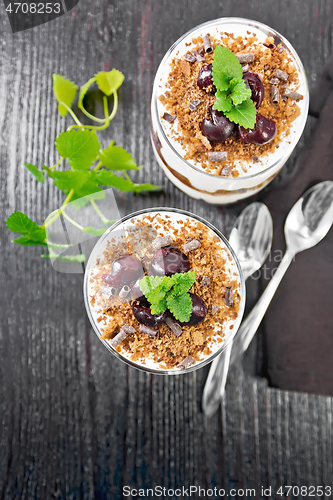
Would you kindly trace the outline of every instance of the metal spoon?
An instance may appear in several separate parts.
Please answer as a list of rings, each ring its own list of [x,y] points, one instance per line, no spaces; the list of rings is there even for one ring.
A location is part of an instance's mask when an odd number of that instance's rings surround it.
[[[311,248],[321,241],[326,235],[333,223],[333,181],[324,181],[314,186],[305,193],[292,208],[287,217],[285,224],[285,236],[287,247],[286,252],[273,277],[270,281],[258,302],[249,315],[242,324],[238,332],[234,342],[230,360],[232,364],[245,352],[261,322],[264,315],[285,272],[296,254],[304,250]]]
[[[245,280],[262,266],[270,251],[272,242],[273,230],[273,224],[269,209],[262,203],[256,202],[247,206],[241,213],[236,221],[233,229],[230,234],[229,241],[237,256],[241,266]],[[230,355],[232,351],[233,342],[230,342],[223,353],[217,358],[212,363],[203,393],[202,407],[205,415],[210,416],[214,414],[218,407],[223,396],[229,365]]]

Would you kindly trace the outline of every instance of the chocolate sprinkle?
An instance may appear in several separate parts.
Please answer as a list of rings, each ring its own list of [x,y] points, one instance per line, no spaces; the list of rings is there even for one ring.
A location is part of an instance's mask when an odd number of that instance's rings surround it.
[[[111,346],[115,347],[119,345],[127,336],[128,335],[124,329],[121,329],[119,333],[113,338],[112,338],[110,342]]]
[[[233,291],[232,286],[227,286],[225,290],[225,299],[226,305],[231,306],[233,305]]]
[[[205,35],[203,38],[205,52],[207,53],[211,53],[213,50],[213,48],[210,37],[209,35]]]
[[[192,101],[191,102],[189,105],[189,109],[192,111],[196,111],[201,102],[201,100],[197,99],[196,99]]]
[[[136,330],[133,326],[126,324],[125,323],[122,327],[122,330],[128,334],[133,334],[137,331]]]
[[[153,240],[151,244],[152,246],[155,250],[159,250],[161,248],[172,244],[173,240],[171,235],[164,235],[166,236],[155,238],[157,239]]]
[[[247,64],[243,66],[242,67],[243,74],[244,73],[249,71],[249,65]]]
[[[196,61],[196,57],[192,54],[189,51],[185,56],[185,60],[190,63],[192,63]]]
[[[124,285],[120,291],[119,293],[119,297],[121,298],[125,298],[129,293],[131,289],[128,285]]]
[[[145,325],[141,324],[139,328],[139,331],[148,335],[152,337],[155,337],[158,332],[158,330],[155,330]]]
[[[278,85],[280,82],[281,81],[277,78],[271,78],[269,81],[271,85]]]
[[[172,318],[170,317],[166,317],[164,321],[178,338],[182,333],[182,329],[180,325]]]
[[[236,56],[238,60],[241,64],[246,63],[253,62],[255,58],[255,57],[253,53],[248,53],[244,54],[237,54]]]
[[[273,104],[278,104],[279,100],[279,90],[277,86],[276,85],[272,85],[270,90],[271,100]]]
[[[117,293],[117,289],[113,287],[103,286],[102,285],[99,289],[99,290],[104,298],[107,299],[109,299],[112,295],[116,295]]]
[[[171,123],[176,119],[177,115],[172,115],[166,112],[165,112],[162,118],[168,122]]]
[[[212,162],[217,162],[226,161],[227,159],[227,153],[225,152],[217,151],[215,152],[208,152],[208,160]]]
[[[226,166],[222,168],[221,175],[224,176],[228,176],[230,175],[232,171],[230,167]]]
[[[204,57],[201,56],[196,50],[192,50],[192,54],[196,59],[199,63],[200,62],[204,61]]]
[[[281,70],[280,69],[276,69],[276,72],[275,70],[274,76],[281,80],[285,81],[285,83],[288,79],[289,75]]]
[[[192,239],[192,240],[186,243],[183,248],[184,252],[186,253],[190,251],[194,250],[200,247],[201,245],[201,243],[199,239]]]
[[[203,276],[201,282],[202,285],[204,286],[208,286],[210,283],[210,277],[206,276]]]
[[[213,315],[215,314],[219,311],[220,307],[218,305],[214,304],[213,303],[211,310]]]
[[[252,161],[256,163],[259,162],[259,157],[258,156],[254,156],[252,159]]]
[[[177,365],[177,368],[181,369],[185,369],[190,366],[194,364],[195,362],[194,358],[190,356],[187,356],[182,362]]]
[[[291,98],[292,99],[299,100],[303,98],[303,96],[297,92],[291,89],[287,88],[286,88],[283,93],[283,97]]]

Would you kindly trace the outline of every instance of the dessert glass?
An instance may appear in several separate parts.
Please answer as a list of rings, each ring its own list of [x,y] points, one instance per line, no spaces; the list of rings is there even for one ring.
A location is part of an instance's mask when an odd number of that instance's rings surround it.
[[[255,194],[265,187],[275,177],[291,155],[302,134],[307,118],[309,103],[308,85],[304,69],[300,59],[291,44],[279,33],[267,26],[256,21],[239,18],[223,18],[202,24],[183,35],[179,40],[174,43],[165,55],[157,71],[154,83],[151,104],[151,137],[154,153],[158,163],[170,181],[177,187],[191,197],[215,204],[226,204],[235,202]],[[191,49],[190,44],[192,39],[209,34],[213,35],[222,32],[233,33],[237,36],[246,36],[247,31],[253,33],[257,36],[259,42],[264,42],[267,37],[273,37],[276,45],[281,44],[291,58],[299,76],[299,92],[304,96],[298,103],[301,113],[292,124],[291,130],[287,137],[283,138],[277,149],[248,168],[247,172],[236,177],[224,177],[209,173],[193,161],[184,159],[185,152],[180,144],[173,140],[169,124],[161,118],[166,110],[159,99],[166,89],[165,85],[170,71],[170,62],[176,57],[181,57]]]
[[[229,243],[222,233],[211,224],[200,217],[185,211],[173,208],[154,208],[138,211],[123,218],[110,227],[98,241],[92,251],[86,266],[84,281],[84,299],[87,313],[92,326],[98,337],[107,349],[119,359],[131,366],[152,373],[159,374],[174,375],[182,373],[187,373],[202,367],[211,361],[222,352],[233,339],[236,334],[241,322],[245,306],[245,284],[241,268],[236,256]],[[193,365],[183,369],[176,367],[167,369],[159,368],[156,363],[150,363],[144,364],[138,361],[134,361],[123,352],[119,352],[111,345],[109,340],[103,339],[98,320],[100,313],[92,302],[94,294],[91,279],[95,274],[106,250],[111,241],[115,242],[126,233],[126,240],[130,235],[131,247],[136,246],[135,251],[139,254],[147,244],[139,231],[138,236],[131,236],[129,230],[131,222],[140,221],[143,215],[159,214],[163,217],[167,216],[176,227],[177,221],[181,220],[196,223],[198,222],[210,230],[212,234],[227,257],[226,269],[229,277],[237,280],[240,299],[237,317],[229,324],[227,320],[223,330],[224,337],[223,341],[214,342],[210,345],[212,352]]]

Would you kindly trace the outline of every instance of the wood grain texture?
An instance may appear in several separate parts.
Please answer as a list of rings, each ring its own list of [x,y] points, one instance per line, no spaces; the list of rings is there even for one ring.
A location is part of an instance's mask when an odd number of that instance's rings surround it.
[[[200,412],[200,400],[207,369],[181,377],[167,378],[145,374],[125,366],[107,352],[92,331],[84,309],[82,291],[82,276],[55,273],[47,262],[40,260],[38,249],[13,247],[12,236],[5,228],[5,217],[14,210],[22,210],[41,223],[48,214],[60,205],[62,198],[52,184],[38,185],[22,166],[24,161],[49,165],[55,162],[54,138],[70,122],[58,116],[52,92],[51,72],[58,72],[81,84],[99,70],[118,67],[126,76],[116,120],[102,136],[105,146],[111,138],[128,149],[145,169],[134,174],[134,179],[162,184],[165,191],[148,196],[117,195],[122,214],[152,206],[172,206],[186,209],[206,218],[227,234],[244,204],[221,208],[188,198],[167,181],[154,159],[149,138],[149,104],[154,75],[164,53],[178,37],[193,26],[216,17],[235,16],[257,19],[283,33],[295,47],[304,63],[311,89],[316,82],[325,61],[332,52],[332,0],[258,1],[233,0],[218,1],[135,0],[82,2],[74,11],[46,25],[12,35],[2,3],[0,7],[0,153],[1,251],[0,396],[0,498],[4,500],[21,499],[121,499],[123,485],[146,488],[158,485],[174,488],[194,484],[207,488],[256,488],[258,499],[260,486],[277,488],[281,485],[332,485],[332,398],[268,389],[266,380],[257,377],[255,365],[256,349],[252,346],[242,365],[232,369],[221,411],[209,421]],[[293,164],[299,150],[309,137],[316,120],[310,119],[301,142],[276,183],[289,181],[294,174]],[[252,285],[251,296],[253,301],[259,292],[258,285]]]

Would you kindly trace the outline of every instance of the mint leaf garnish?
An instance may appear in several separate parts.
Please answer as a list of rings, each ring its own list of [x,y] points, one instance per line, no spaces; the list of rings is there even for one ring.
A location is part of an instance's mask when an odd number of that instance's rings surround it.
[[[115,69],[110,70],[112,71],[106,72],[102,71],[95,75],[95,78],[99,88],[105,95],[109,96],[121,86],[124,80],[124,75],[119,71]]]
[[[64,132],[59,135],[56,140],[56,147],[61,157],[67,158],[70,164],[74,170],[88,170],[89,168],[97,157],[99,152],[100,144],[95,131],[83,130],[73,130]]]
[[[125,192],[135,192],[150,191],[162,188],[151,184],[150,183],[140,184],[133,183],[130,179],[126,179],[111,172],[106,170],[101,170],[96,172],[92,171],[97,183],[104,186],[117,188]]]
[[[151,310],[152,314],[159,314],[163,312],[168,308],[178,321],[189,321],[192,311],[192,301],[190,295],[187,293],[193,285],[195,281],[195,271],[190,271],[185,273],[177,273],[171,276],[166,276],[162,277],[156,276],[145,276],[139,283],[140,288],[151,305]]]
[[[72,82],[72,81],[57,74],[53,74],[53,91],[57,100],[59,104],[58,109],[61,116],[66,116],[68,110],[61,103],[65,104],[70,108],[75,98],[77,92],[78,86]]]
[[[256,121],[256,109],[252,99],[248,99],[237,106],[233,106],[229,112],[225,112],[225,114],[229,120],[244,127],[244,128],[248,128],[252,129],[255,125]]]
[[[106,168],[116,171],[135,170],[140,170],[131,154],[120,146],[115,146],[113,140],[108,147],[100,152],[99,159]]]
[[[83,100],[88,90],[92,84],[96,81],[95,77],[93,77],[87,81],[80,89],[78,103],[78,107],[81,108],[83,107]]]
[[[44,173],[41,171],[34,165],[30,163],[29,164],[25,163],[24,164],[25,167],[39,182],[44,183],[45,179],[44,177]]]
[[[17,211],[10,215],[7,219],[6,224],[9,229],[13,232],[15,232],[25,236],[25,239],[20,238],[16,238],[14,241],[23,245],[40,244],[45,247],[46,243],[45,241],[46,237],[46,232],[44,227],[37,225],[37,223],[33,221],[25,214],[19,211]]]
[[[73,189],[74,193],[71,199],[73,201],[86,196],[90,195],[96,192],[101,190],[94,176],[94,172],[92,171],[85,172],[69,170],[69,171],[58,172],[54,172],[50,175],[54,180],[56,186],[66,194],[67,194]]]
[[[213,82],[217,90],[216,95],[216,101],[213,106],[213,109],[223,112],[229,120],[246,128],[254,128],[256,121],[256,109],[251,97],[251,89],[247,88],[244,81],[242,67],[237,58],[227,47],[217,46],[214,51],[213,68]]]
[[[170,295],[167,296],[167,305],[169,309],[172,313],[174,317],[178,320],[182,322],[186,322],[190,320],[192,309],[192,301],[190,296],[187,292],[178,296]]]

